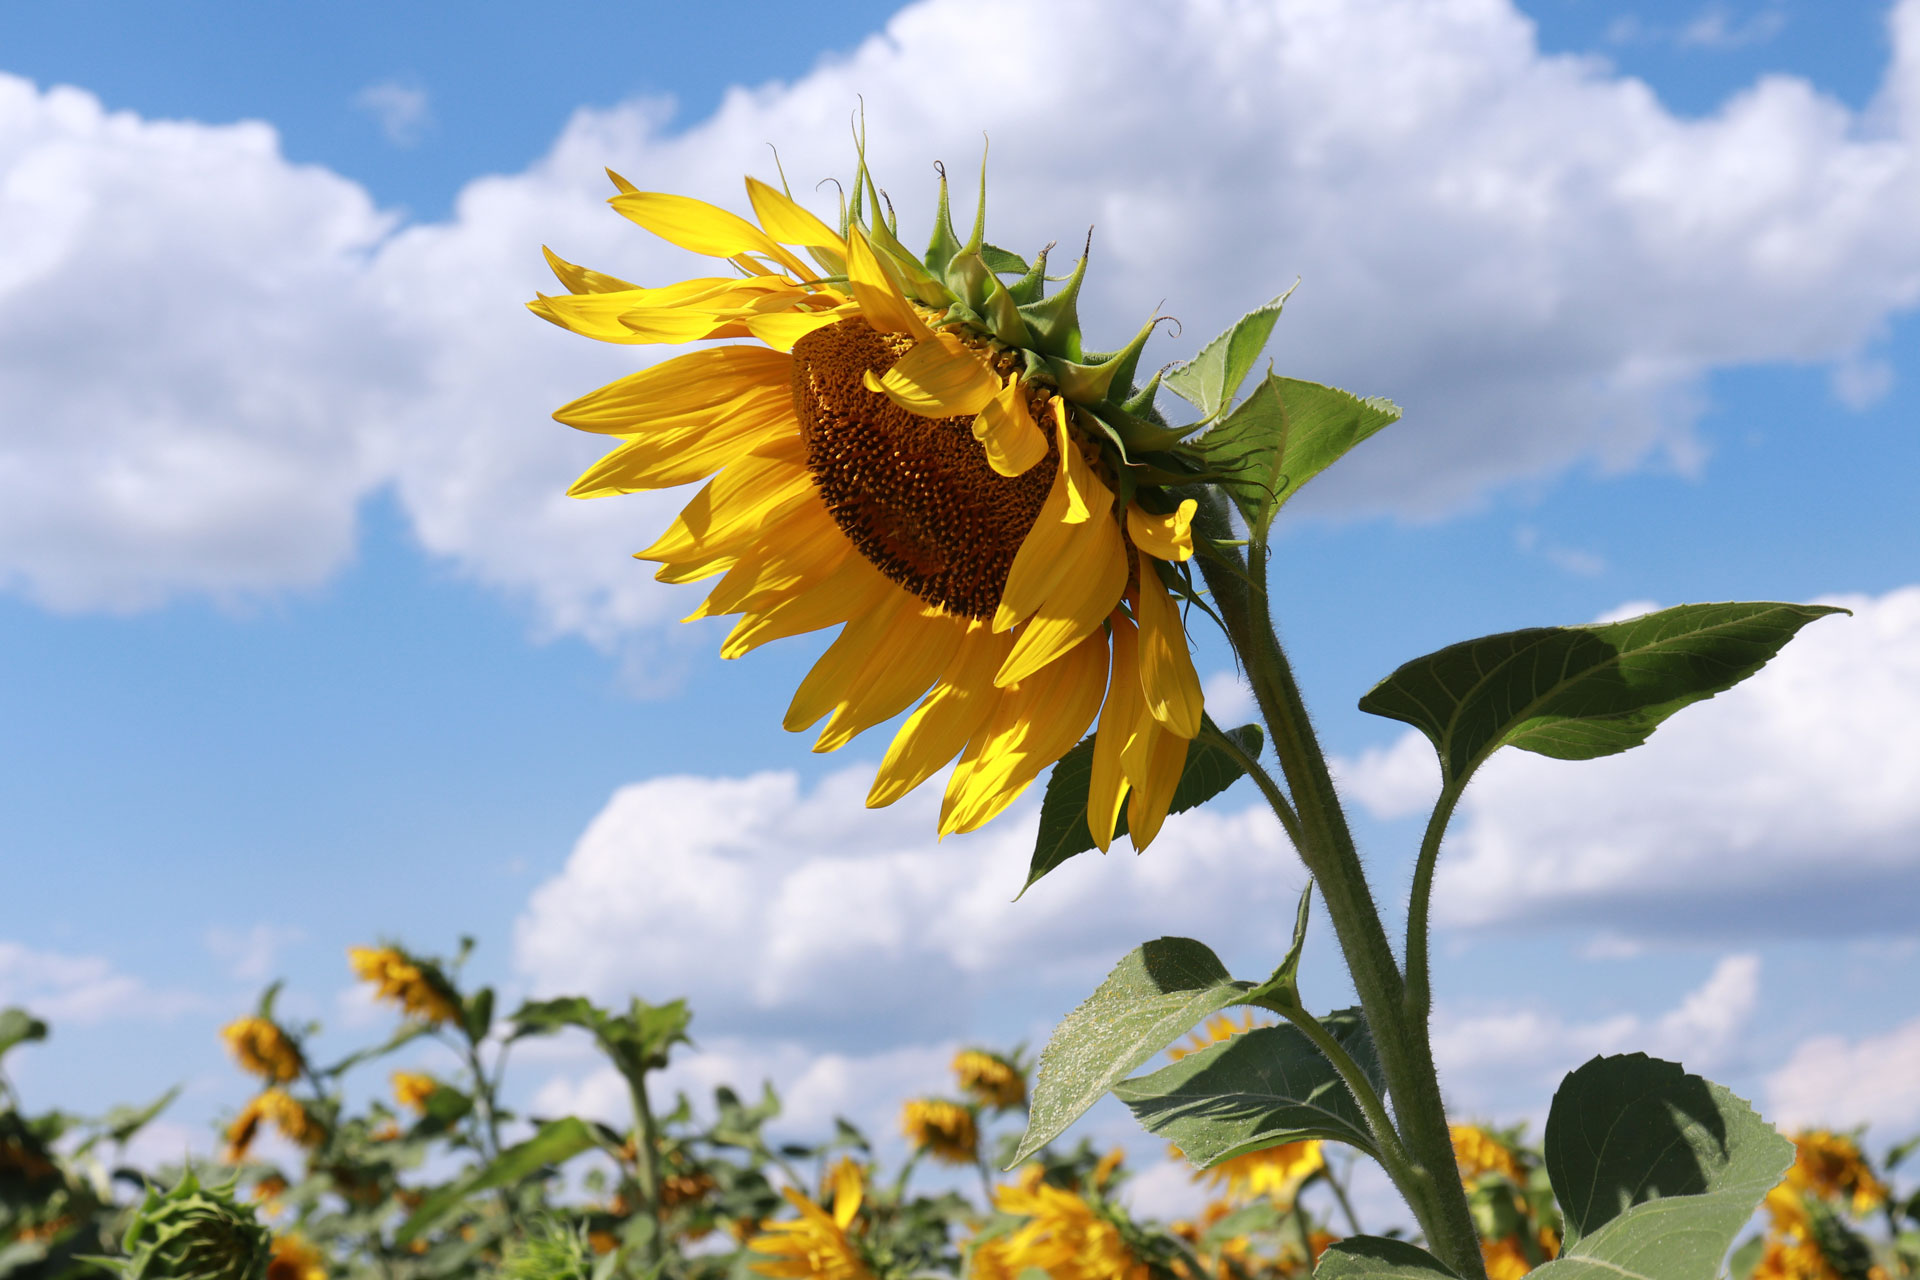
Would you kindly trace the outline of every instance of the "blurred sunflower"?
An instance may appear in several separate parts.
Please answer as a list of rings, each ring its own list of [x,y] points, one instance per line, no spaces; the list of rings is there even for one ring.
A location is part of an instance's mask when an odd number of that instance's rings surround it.
[[[1026,1081],[1017,1067],[1001,1055],[982,1050],[969,1049],[960,1051],[953,1060],[952,1067],[961,1090],[984,1104],[1000,1108],[1010,1108],[1024,1103],[1026,1096]]]
[[[783,723],[800,732],[827,718],[814,749],[828,752],[918,702],[886,752],[867,804],[889,805],[958,756],[941,808],[940,834],[973,830],[1000,813],[1099,719],[1087,816],[1096,844],[1109,847],[1124,805],[1133,844],[1145,848],[1161,826],[1201,719],[1202,697],[1172,589],[1186,593],[1195,503],[1170,489],[1196,472],[1151,403],[1158,379],[1134,396],[1131,379],[1152,322],[1123,350],[1096,358],[1082,350],[1076,304],[1086,256],[1058,292],[1046,297],[1045,252],[1031,265],[984,242],[984,206],[964,244],[950,224],[944,175],[931,247],[916,257],[898,242],[863,164],[837,231],[770,185],[746,179],[758,224],[687,196],[641,191],[615,174],[614,209],[673,245],[726,261],[736,272],[647,289],[546,254],[567,293],[529,303],[534,313],[587,338],[631,344],[746,338],[758,344],[702,348],[630,375],[557,410],[558,421],[622,441],[568,490],[579,498],[671,487],[713,477],[642,558],[659,562],[662,582],[721,577],[694,617],[738,615],[720,652],[731,659],[773,639],[839,626],[844,628],[798,688]]]
[[[433,1076],[423,1073],[404,1071],[394,1071],[391,1077],[393,1095],[398,1104],[419,1113],[424,1113],[428,1102],[438,1087],[438,1083]]]
[[[1275,1145],[1231,1158],[1204,1170],[1194,1170],[1194,1180],[1222,1188],[1228,1197],[1239,1200],[1265,1196],[1282,1205],[1289,1205],[1305,1180],[1327,1167],[1321,1140],[1312,1139]]]
[[[1847,1197],[1853,1215],[1863,1216],[1879,1208],[1887,1199],[1887,1188],[1874,1174],[1855,1141],[1849,1137],[1823,1130],[1797,1132],[1793,1137],[1797,1157],[1785,1176],[1786,1184],[1799,1191],[1827,1198]]]
[[[973,1162],[977,1157],[978,1131],[972,1110],[957,1103],[936,1099],[912,1099],[903,1106],[902,1129],[916,1151],[925,1151],[944,1163],[964,1164]]]
[[[265,1275],[265,1280],[327,1280],[327,1273],[321,1253],[310,1243],[297,1235],[279,1235],[273,1239],[271,1256]]]
[[[353,947],[348,949],[350,964],[357,977],[375,985],[375,997],[399,1005],[405,1015],[435,1026],[459,1021],[460,1011],[456,998],[444,979],[431,966],[423,964],[396,947],[386,946],[377,948]]]
[[[270,1123],[290,1141],[307,1148],[318,1147],[325,1137],[325,1128],[304,1105],[281,1088],[273,1087],[263,1091],[248,1102],[226,1131],[228,1143],[227,1160],[231,1164],[244,1160],[263,1124]]]
[[[1491,1173],[1501,1175],[1516,1183],[1524,1182],[1524,1176],[1510,1147],[1488,1129],[1473,1125],[1451,1125],[1450,1137],[1463,1183],[1470,1185],[1479,1177]]]
[[[813,1280],[871,1280],[872,1272],[848,1233],[864,1200],[863,1176],[857,1165],[843,1161],[837,1166],[831,1179],[833,1208],[831,1213],[800,1191],[788,1186],[781,1194],[801,1213],[798,1219],[764,1223],[763,1232],[748,1239],[745,1247],[769,1260],[751,1263],[751,1270],[772,1277],[804,1277]]]
[[[992,1200],[999,1212],[1027,1219],[1011,1231],[977,1241],[971,1250],[970,1275],[976,1280],[1013,1280],[1036,1270],[1056,1280],[1148,1280],[1152,1270],[1129,1247],[1117,1224],[1076,1193],[1044,1182],[1040,1165],[1027,1165],[1013,1182],[997,1187]]]
[[[277,1024],[266,1018],[248,1016],[236,1020],[222,1029],[221,1036],[243,1069],[272,1083],[285,1083],[295,1080],[304,1068],[299,1049]]]

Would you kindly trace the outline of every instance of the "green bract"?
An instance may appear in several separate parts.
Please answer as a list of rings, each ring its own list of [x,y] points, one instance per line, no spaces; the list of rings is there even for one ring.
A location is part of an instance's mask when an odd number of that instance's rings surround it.
[[[270,1257],[271,1232],[256,1219],[253,1209],[234,1199],[235,1182],[203,1187],[190,1169],[178,1184],[164,1194],[150,1187],[121,1244],[128,1257],[123,1260],[103,1260],[127,1280],[264,1280]]]

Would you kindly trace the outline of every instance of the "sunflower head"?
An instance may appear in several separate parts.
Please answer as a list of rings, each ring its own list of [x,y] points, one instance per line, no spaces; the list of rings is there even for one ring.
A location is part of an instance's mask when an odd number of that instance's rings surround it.
[[[397,1005],[405,1015],[433,1026],[458,1023],[461,1015],[458,995],[438,966],[393,946],[353,947],[348,949],[349,962],[357,977],[373,986],[375,998]]]
[[[204,1187],[190,1169],[176,1186],[164,1193],[151,1187],[135,1213],[121,1245],[127,1258],[110,1263],[128,1280],[265,1280],[270,1257],[270,1232],[259,1223],[252,1209],[236,1200],[233,1183]]]
[[[977,1158],[979,1135],[973,1110],[959,1103],[940,1099],[912,1099],[903,1106],[902,1129],[916,1151],[930,1153],[936,1160],[952,1164],[969,1164]]]
[[[901,243],[863,161],[835,228],[768,183],[746,180],[756,222],[685,196],[640,190],[616,175],[614,209],[670,243],[722,260],[731,272],[648,288],[547,255],[567,293],[536,298],[534,313],[584,336],[624,344],[746,340],[697,350],[631,375],[560,408],[558,420],[619,442],[569,490],[588,498],[712,480],[641,558],[658,562],[664,582],[719,578],[695,617],[738,615],[721,653],[735,658],[770,640],[840,626],[842,633],[798,689],[784,721],[795,732],[827,720],[814,749],[831,750],[909,708],[868,799],[887,805],[959,756],[941,809],[941,834],[974,829],[1001,812],[1099,720],[1086,816],[1095,843],[1108,848],[1123,819],[1136,848],[1151,842],[1165,818],[1201,717],[1202,697],[1175,598],[1190,597],[1196,501],[1181,490],[1204,473],[1203,461],[1152,407],[1157,378],[1136,392],[1133,379],[1152,321],[1114,353],[1086,351],[1077,307],[1088,255],[1060,282],[1049,281],[1046,251],[1029,262],[986,241],[984,191],[968,237],[953,229],[944,174],[929,248],[917,256]]]
[[[438,1081],[431,1075],[419,1072],[395,1071],[391,1077],[393,1095],[399,1105],[419,1113],[426,1111],[428,1101],[439,1086]]]
[[[1026,1099],[1026,1077],[1016,1063],[997,1053],[978,1049],[967,1049],[958,1053],[951,1064],[961,1091],[983,1104],[1003,1109],[1020,1106]]]
[[[248,1016],[236,1020],[222,1029],[221,1036],[243,1069],[274,1084],[283,1084],[298,1078],[303,1068],[303,1061],[298,1047],[274,1021],[260,1016]]]

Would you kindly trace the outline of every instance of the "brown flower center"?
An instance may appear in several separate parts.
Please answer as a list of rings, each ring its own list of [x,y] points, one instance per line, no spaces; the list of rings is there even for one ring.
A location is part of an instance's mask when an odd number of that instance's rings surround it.
[[[934,419],[917,416],[862,385],[866,370],[882,375],[914,344],[908,336],[878,333],[863,318],[853,317],[808,334],[793,346],[792,390],[812,474],[830,513],[861,554],[883,573],[922,599],[958,615],[989,619],[997,608],[1016,553],[1032,527],[1058,468],[1058,448],[1050,439],[1047,457],[1018,477],[995,473],[972,433],[972,415]],[[1029,409],[1045,430],[1046,390],[1029,391]]]

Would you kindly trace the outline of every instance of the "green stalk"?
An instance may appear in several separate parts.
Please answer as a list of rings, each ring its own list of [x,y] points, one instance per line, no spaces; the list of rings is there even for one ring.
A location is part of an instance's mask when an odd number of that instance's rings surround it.
[[[1448,780],[1438,797],[1423,836],[1410,893],[1407,928],[1407,980],[1404,1004],[1407,1021],[1425,1027],[1431,1011],[1429,963],[1429,922],[1432,887],[1441,842],[1463,788]]]
[[[648,1266],[658,1264],[663,1257],[664,1243],[657,1142],[657,1126],[647,1093],[644,1070],[637,1070],[626,1075],[635,1121],[635,1183],[646,1213],[651,1218],[653,1229],[649,1234],[643,1259]]]
[[[1267,592],[1267,550],[1263,537],[1248,544],[1245,562],[1200,557],[1201,570],[1261,709],[1294,804],[1301,840],[1297,850],[1320,887],[1376,1044],[1403,1143],[1412,1165],[1394,1180],[1421,1225],[1435,1254],[1465,1280],[1485,1280],[1484,1265],[1464,1193],[1454,1172],[1454,1158],[1424,1019],[1406,1016],[1406,986],[1385,931],[1300,690],[1273,627]],[[1223,501],[1211,494],[1196,523],[1217,544],[1232,537]]]

